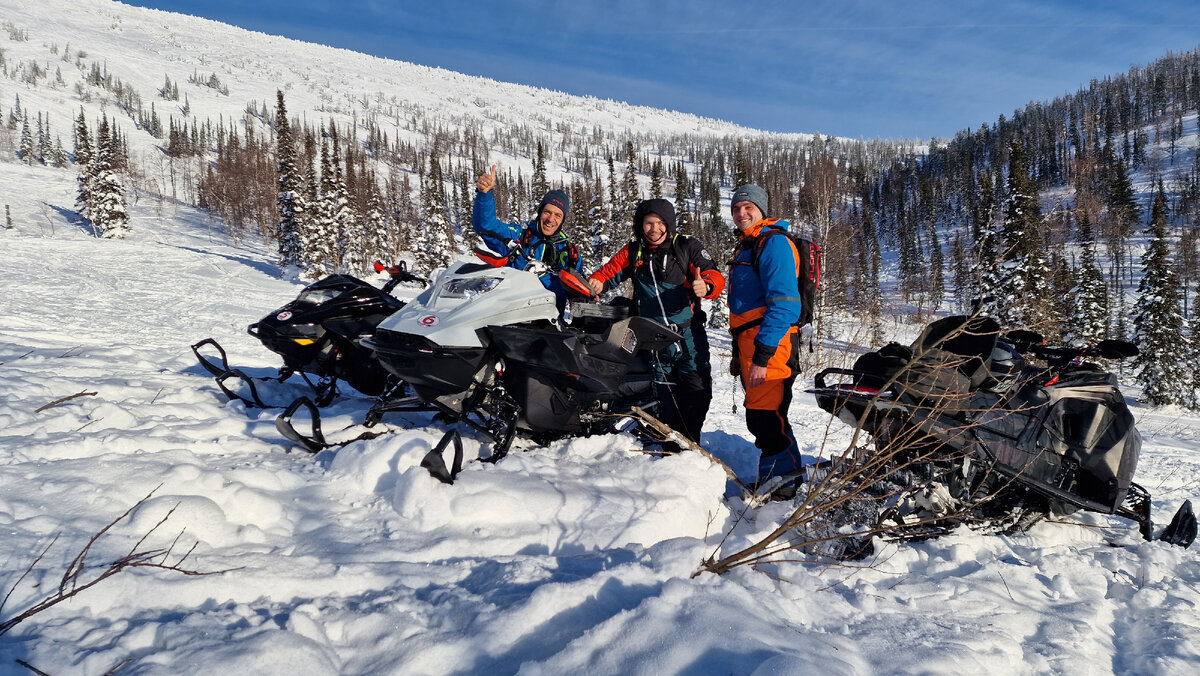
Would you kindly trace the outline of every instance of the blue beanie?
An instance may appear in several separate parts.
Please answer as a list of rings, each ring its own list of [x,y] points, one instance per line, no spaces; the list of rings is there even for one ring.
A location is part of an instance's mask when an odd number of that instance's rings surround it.
[[[731,209],[740,202],[748,201],[756,205],[765,219],[768,214],[768,197],[766,191],[757,185],[753,184],[746,184],[736,189],[733,194],[730,201]]]
[[[550,205],[557,207],[563,212],[564,224],[569,211],[569,196],[562,190],[554,189],[547,192],[538,205],[537,213],[538,217],[545,206]]]

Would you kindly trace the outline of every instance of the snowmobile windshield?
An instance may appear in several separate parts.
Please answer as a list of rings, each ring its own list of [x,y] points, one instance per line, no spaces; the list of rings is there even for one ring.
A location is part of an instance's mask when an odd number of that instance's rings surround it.
[[[312,305],[319,305],[342,295],[345,290],[330,288],[308,288],[301,292],[295,301],[299,304]]]
[[[498,286],[503,279],[500,277],[474,277],[468,278],[451,280],[444,285],[439,294],[439,298],[464,299],[468,300],[492,290]]]

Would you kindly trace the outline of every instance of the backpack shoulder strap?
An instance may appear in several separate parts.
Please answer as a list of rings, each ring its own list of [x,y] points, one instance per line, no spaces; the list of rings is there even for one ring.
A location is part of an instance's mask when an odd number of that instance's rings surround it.
[[[756,273],[759,271],[759,260],[763,249],[766,243],[772,236],[779,235],[791,236],[789,232],[779,228],[767,227],[781,220],[780,218],[766,220],[763,227],[758,235],[752,239],[748,246],[752,248],[751,264]]]

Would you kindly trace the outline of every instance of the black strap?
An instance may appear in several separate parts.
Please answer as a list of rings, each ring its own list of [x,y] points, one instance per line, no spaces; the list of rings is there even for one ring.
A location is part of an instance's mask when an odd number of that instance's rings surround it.
[[[742,324],[735,328],[730,329],[731,336],[735,338],[750,329],[761,325],[763,321],[762,316]]]

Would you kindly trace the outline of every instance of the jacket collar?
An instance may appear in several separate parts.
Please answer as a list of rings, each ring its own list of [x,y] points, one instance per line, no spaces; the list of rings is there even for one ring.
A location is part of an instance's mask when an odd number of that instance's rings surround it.
[[[775,218],[764,218],[752,225],[748,230],[744,231],[738,230],[739,238],[754,238],[758,236],[764,228],[773,226],[781,219]]]

